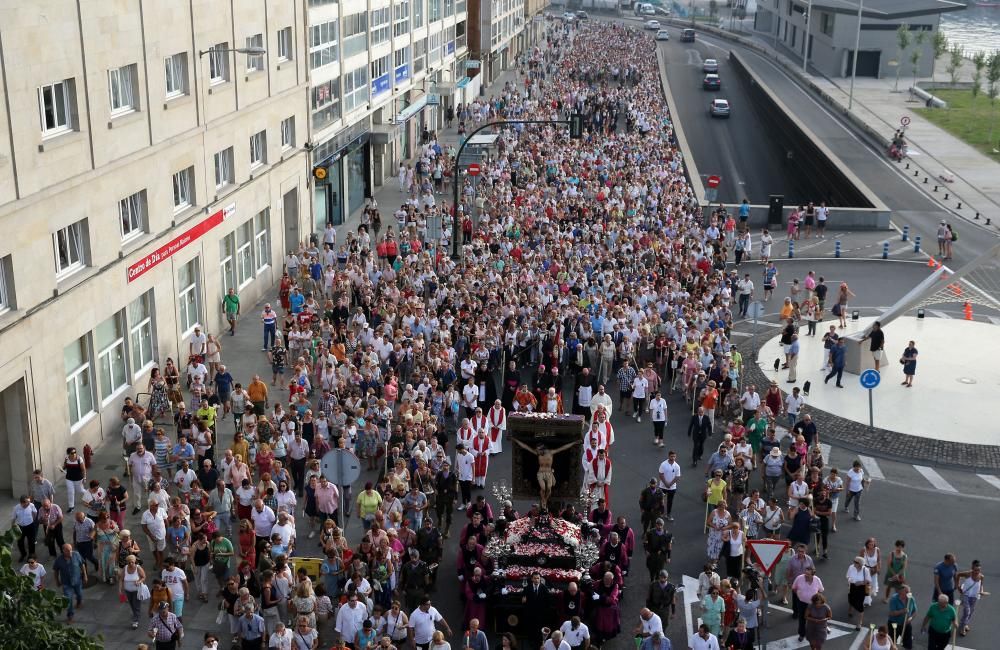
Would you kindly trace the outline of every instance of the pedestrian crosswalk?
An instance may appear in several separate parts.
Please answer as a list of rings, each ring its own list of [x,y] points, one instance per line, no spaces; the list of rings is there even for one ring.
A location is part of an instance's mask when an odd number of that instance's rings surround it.
[[[885,480],[885,476],[877,461],[873,457],[862,455],[858,455],[858,459],[861,462],[864,469],[873,480]]]
[[[914,469],[930,482],[934,487],[940,490],[957,493],[959,491],[951,485],[943,476],[933,469],[929,467],[918,465],[913,465]]]

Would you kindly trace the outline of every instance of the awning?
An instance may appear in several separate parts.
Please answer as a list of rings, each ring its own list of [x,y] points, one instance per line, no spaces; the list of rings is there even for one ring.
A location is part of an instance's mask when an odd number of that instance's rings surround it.
[[[395,120],[397,124],[404,122],[418,113],[427,105],[427,95],[425,94],[397,114]]]
[[[464,77],[456,83],[456,89],[462,89],[469,85],[471,81],[472,77]]]

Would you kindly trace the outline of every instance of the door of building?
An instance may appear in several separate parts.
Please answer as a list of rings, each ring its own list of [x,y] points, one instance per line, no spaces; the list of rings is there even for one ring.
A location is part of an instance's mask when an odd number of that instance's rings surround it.
[[[284,250],[281,256],[283,259],[288,250],[297,250],[300,239],[298,190],[294,189],[283,195],[282,208],[284,232]]]

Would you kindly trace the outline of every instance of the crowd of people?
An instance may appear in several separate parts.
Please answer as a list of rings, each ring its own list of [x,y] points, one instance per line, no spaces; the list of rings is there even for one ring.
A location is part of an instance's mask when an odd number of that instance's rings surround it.
[[[726,264],[748,238],[743,212],[727,246],[726,215],[703,213],[689,187],[658,80],[651,36],[614,24],[573,26],[549,20],[544,45],[525,55],[517,82],[454,112],[460,121],[584,118],[585,136],[573,141],[560,125],[506,125],[478,183],[448,177],[453,151],[429,141],[413,168],[401,167],[398,184],[410,196],[385,226],[377,204],[367,208],[358,231],[339,244],[334,227],[289,255],[279,289],[280,309],[264,307],[262,371],[242,385],[221,362],[222,341],[196,330],[183,371],[171,359],[150,378],[150,404],[128,400],[122,410],[127,477],[89,481],[82,457],[71,447],[64,463],[68,509],[62,511],[51,482],[39,471],[15,511],[24,573],[46,588],[46,570],[35,555],[35,536],[44,538],[71,623],[91,575],[117,588],[122,602],[158,649],[179,647],[186,601],[218,602],[218,633],[204,636],[206,649],[231,639],[243,649],[410,648],[448,650],[452,638],[475,650],[488,650],[491,609],[505,593],[486,552],[501,517],[508,523],[520,518],[510,502],[491,507],[486,498],[490,457],[502,452],[507,415],[513,411],[572,412],[587,417],[582,469],[598,505],[590,512],[561,511],[562,518],[592,525],[600,538],[600,556],[580,580],[555,589],[533,573],[521,601],[529,634],[503,633],[494,643],[505,649],[537,644],[537,622],[549,629],[544,650],[572,650],[608,642],[633,626],[642,650],[670,650],[665,630],[677,611],[677,591],[666,569],[674,541],[667,528],[682,473],[673,450],[641,497],[642,525],[636,531],[609,510],[614,434],[611,416],[651,419],[654,446],[663,449],[668,395],[678,389],[695,408],[689,428],[696,468],[711,435],[725,434],[705,466],[707,559],[699,590],[703,624],[687,643],[694,650],[753,647],[763,591],[744,561],[747,538],[783,535],[799,545],[775,582],[781,599],[789,590],[812,647],[821,648],[830,611],[806,546],[824,557],[842,495],[858,520],[866,478],[858,465],[842,477],[824,466],[817,432],[796,390],[785,397],[775,383],[762,396],[741,381],[742,357],[727,335],[742,281]],[[847,574],[859,626],[885,561],[890,623],[912,619],[903,564],[865,548]],[[319,460],[333,448],[351,448],[375,475],[357,494],[322,475]],[[624,620],[618,603],[637,547],[643,547],[650,583],[641,612]],[[941,570],[940,592],[950,601],[962,589],[964,631],[983,586],[978,567],[967,573]],[[436,589],[458,587],[465,605],[463,621],[445,619],[431,601]],[[463,256],[459,263],[446,256],[455,219],[461,224]],[[233,292],[225,300],[231,335],[245,317]],[[933,608],[927,611],[932,635],[958,624]],[[444,553],[458,553],[458,576],[437,574]],[[439,199],[448,182],[463,183],[458,207]],[[776,432],[786,422],[793,440],[784,453]],[[220,423],[236,428],[230,445],[220,442]]]

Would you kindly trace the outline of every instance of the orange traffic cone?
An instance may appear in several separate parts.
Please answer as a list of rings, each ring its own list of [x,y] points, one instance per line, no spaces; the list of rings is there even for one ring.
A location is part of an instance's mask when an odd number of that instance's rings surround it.
[[[933,257],[929,257],[929,259],[927,265],[930,268],[935,268],[936,262],[936,261]]]
[[[972,307],[971,303],[967,302],[964,305],[964,316],[965,320],[973,320],[973,314]]]

